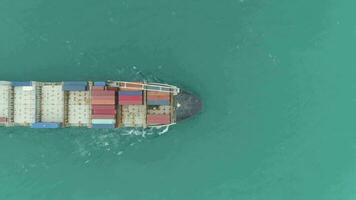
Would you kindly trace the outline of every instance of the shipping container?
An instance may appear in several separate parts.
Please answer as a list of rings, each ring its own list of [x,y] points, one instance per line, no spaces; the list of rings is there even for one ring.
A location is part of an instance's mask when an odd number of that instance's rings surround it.
[[[170,100],[170,96],[160,96],[154,95],[156,96],[147,96],[147,100]]]
[[[92,119],[92,124],[114,124],[116,123],[116,119],[112,118],[114,119]]]
[[[102,113],[107,114],[111,113],[115,114],[116,109],[103,109],[97,108],[92,110],[93,112],[93,114],[97,114]]]
[[[0,81],[0,85],[3,86],[12,86],[12,82],[8,81]]]
[[[6,123],[7,122],[7,118],[3,117],[0,117],[0,123]]]
[[[43,85],[41,88],[41,122],[63,122],[64,118],[64,93],[62,90],[62,85]]]
[[[115,104],[115,100],[114,98],[106,99],[102,99],[98,98],[100,99],[91,99],[91,104],[95,104],[99,105],[101,104],[106,105],[111,104]]]
[[[97,110],[93,110],[93,114],[96,115],[114,115],[116,114],[116,110],[112,110],[100,109],[95,109]]]
[[[142,105],[143,103],[142,99],[141,101],[119,101],[119,105]]]
[[[92,124],[92,128],[97,129],[111,129],[115,128],[115,124]]]
[[[63,91],[86,91],[87,89],[87,87],[82,85],[63,85]]]
[[[170,124],[170,115],[154,115],[148,114],[147,117],[147,124],[150,125],[159,125]]]
[[[102,81],[96,81],[95,83],[94,81],[94,86],[104,86],[102,87],[106,86],[106,82]]]
[[[43,122],[39,122],[37,123],[33,123],[31,126],[31,128],[40,128],[38,129],[45,128],[60,128],[61,126],[61,124],[59,123],[52,123],[46,122],[48,123]]]
[[[87,86],[88,84],[88,82],[84,81],[65,81],[64,80],[63,85],[70,85],[83,86]]]
[[[12,86],[17,87],[28,86],[32,86],[32,82],[30,81],[23,82],[13,81],[12,84]]]
[[[15,87],[14,90],[14,122],[17,124],[22,125],[26,125],[31,124],[36,122],[36,113],[37,115],[36,106],[36,93],[35,86],[26,86],[22,87]]]
[[[115,99],[115,96],[92,96],[92,99],[99,100],[110,100]]]
[[[170,105],[170,101],[168,100],[147,100],[147,105]]]
[[[117,116],[115,115],[110,115],[112,114],[106,115],[93,114],[92,117],[92,119],[113,119]]]
[[[96,90],[92,91],[92,96],[115,96],[115,91],[106,91],[108,90],[100,91],[94,91]]]
[[[122,125],[125,127],[144,127],[146,124],[146,113],[145,115],[146,106],[144,105],[123,105],[122,108],[121,113],[121,117]]]
[[[112,109],[108,108],[110,109],[104,108],[94,108],[92,109],[93,113],[102,112],[106,112],[110,113],[116,111],[116,109]]]
[[[114,109],[117,107],[114,105],[94,105],[93,104],[92,109]]]
[[[90,98],[89,91],[83,91],[85,92],[77,91],[71,91],[70,93],[69,91],[68,104],[68,124],[71,126],[86,126],[91,123],[90,122],[90,103],[89,105]]]
[[[91,101],[92,105],[113,105],[115,104],[115,100],[114,99],[112,100],[103,100],[97,99],[99,100],[95,99],[91,99],[93,100]]]
[[[122,101],[142,101],[143,99],[143,97],[141,96],[119,96],[119,102]]]

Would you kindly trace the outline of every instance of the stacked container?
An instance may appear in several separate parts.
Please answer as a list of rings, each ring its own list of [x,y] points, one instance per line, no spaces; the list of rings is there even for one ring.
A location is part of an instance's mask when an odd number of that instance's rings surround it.
[[[68,106],[68,124],[71,126],[86,126],[91,123],[90,118],[91,114],[90,107],[91,107],[90,102],[91,97],[89,93],[89,91],[69,91],[68,94],[67,104]]]
[[[8,122],[8,118],[4,117],[0,117],[0,124],[6,124]]]
[[[161,125],[170,124],[170,120],[171,121],[170,115],[166,114],[148,114],[147,117],[147,124],[150,125]]]
[[[142,105],[143,103],[143,92],[142,90],[140,91],[119,91],[119,104],[122,105]]]
[[[115,128],[116,120],[116,114],[115,95],[115,91],[105,90],[105,87],[101,86],[93,86],[92,89],[92,100],[91,98],[92,106],[92,127],[95,128]]]
[[[166,92],[160,92],[152,91],[148,91],[147,94],[147,105],[170,105],[170,93]]]
[[[41,107],[41,122],[55,122],[59,123],[63,122],[64,118],[64,91],[62,91],[62,85],[60,84],[52,84],[50,85],[42,85],[41,88],[41,101],[40,99]]]
[[[33,82],[13,82],[14,90],[14,123],[15,123],[19,125],[26,125],[31,124],[36,122],[36,118],[38,113],[37,110],[38,109],[36,97],[37,95],[36,88],[37,88],[35,83]]]
[[[12,110],[11,108],[13,95],[12,94],[12,83],[7,81],[0,81],[0,125],[3,124],[10,122],[10,119],[12,114]]]
[[[120,104],[121,108],[121,121],[123,126],[126,127],[141,127],[145,125],[146,123],[146,115],[145,113],[146,107],[143,102],[144,98],[141,83],[125,83],[127,88],[121,89],[118,93],[118,103]]]
[[[171,120],[170,112],[166,109],[169,109],[170,101],[170,93],[166,92],[148,91],[147,94],[147,105],[155,107],[154,108],[154,110],[149,111],[147,115],[147,125],[161,125],[170,124]]]

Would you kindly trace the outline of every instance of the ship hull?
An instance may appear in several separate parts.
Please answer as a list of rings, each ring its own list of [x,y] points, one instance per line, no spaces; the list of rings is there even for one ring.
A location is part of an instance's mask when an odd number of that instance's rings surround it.
[[[26,82],[4,81],[0,81],[0,126],[28,126],[34,128],[88,127],[89,128],[123,128],[127,127],[138,128],[136,127],[144,128],[162,126],[168,126],[191,117],[200,112],[202,108],[202,104],[199,98],[189,92],[180,90],[178,87],[166,84],[156,83],[115,81],[75,81],[53,82],[38,82],[32,81]]]

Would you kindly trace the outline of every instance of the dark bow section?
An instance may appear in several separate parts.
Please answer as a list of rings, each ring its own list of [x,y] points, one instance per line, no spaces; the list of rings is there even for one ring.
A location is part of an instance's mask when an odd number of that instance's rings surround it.
[[[200,99],[196,96],[186,91],[182,90],[176,97],[176,121],[178,122],[191,117],[195,115],[200,112],[201,112],[202,108],[202,103]]]

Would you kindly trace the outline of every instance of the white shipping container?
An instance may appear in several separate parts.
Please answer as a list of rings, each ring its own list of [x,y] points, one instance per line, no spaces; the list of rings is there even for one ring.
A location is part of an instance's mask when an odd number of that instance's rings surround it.
[[[44,122],[59,122],[57,123],[63,122],[64,118],[64,93],[62,89],[62,85],[44,85],[43,87],[42,85],[41,98],[41,121]]]
[[[30,90],[25,89],[25,91],[23,87],[15,87],[14,90],[14,122],[19,124],[23,124],[34,123],[36,120],[36,92],[34,89]]]

